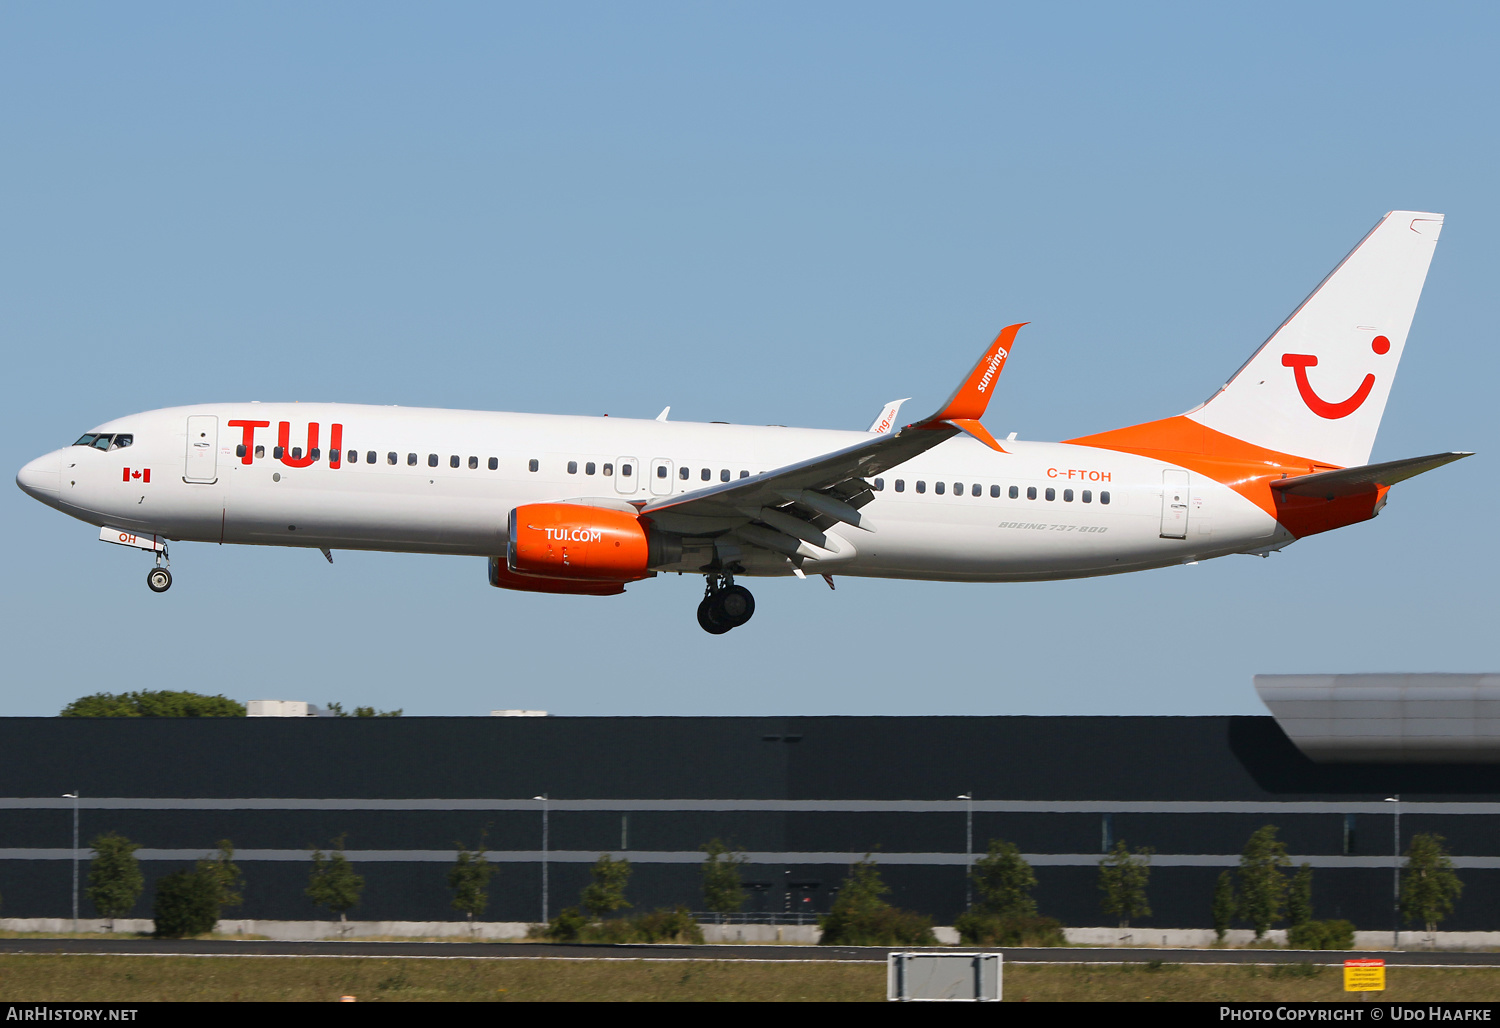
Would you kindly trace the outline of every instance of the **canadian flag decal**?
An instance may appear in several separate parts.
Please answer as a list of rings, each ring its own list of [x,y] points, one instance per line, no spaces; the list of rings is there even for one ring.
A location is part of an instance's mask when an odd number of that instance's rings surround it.
[[[139,481],[145,484],[149,484],[151,480],[151,472],[149,468],[131,470],[128,466],[123,469],[123,481],[128,484],[133,480]]]

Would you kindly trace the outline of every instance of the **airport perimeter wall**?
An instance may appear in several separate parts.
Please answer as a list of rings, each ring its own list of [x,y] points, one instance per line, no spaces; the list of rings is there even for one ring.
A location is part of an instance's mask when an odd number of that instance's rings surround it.
[[[73,801],[61,795],[78,789],[82,841],[112,830],[140,843],[148,887],[134,915],[149,916],[151,884],[230,839],[245,875],[244,905],[224,915],[263,921],[326,918],[305,896],[311,849],[341,836],[367,887],[352,917],[365,921],[452,921],[446,877],[457,845],[485,846],[496,865],[485,921],[535,921],[541,917],[543,806],[547,807],[550,911],[575,902],[599,853],[623,854],[635,867],[628,894],[636,910],[680,904],[701,910],[699,846],[717,836],[749,853],[747,912],[815,914],[826,909],[850,862],[871,852],[892,888],[890,900],[948,925],[964,906],[966,792],[972,791],[974,850],[996,837],[1016,843],[1036,868],[1040,909],[1070,925],[1102,925],[1097,883],[1100,855],[1117,839],[1155,849],[1146,927],[1208,928],[1212,884],[1257,827],[1274,823],[1296,862],[1314,864],[1316,916],[1348,918],[1367,931],[1390,929],[1394,795],[1401,794],[1401,838],[1432,830],[1445,835],[1466,890],[1444,930],[1500,930],[1500,766],[1314,765],[1297,751],[1270,717],[920,717],[616,718],[0,719],[0,917],[60,917],[70,913]]]

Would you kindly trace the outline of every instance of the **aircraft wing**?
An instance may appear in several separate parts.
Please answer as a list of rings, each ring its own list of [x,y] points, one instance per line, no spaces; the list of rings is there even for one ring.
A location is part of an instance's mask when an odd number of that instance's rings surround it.
[[[762,523],[743,533],[750,543],[792,554],[801,542],[823,540],[821,529],[841,521],[873,532],[873,526],[858,512],[874,495],[865,479],[899,465],[964,431],[1000,452],[1005,452],[979,422],[1021,324],[1004,328],[943,408],[931,417],[853,445],[751,477],[645,503],[640,512],[670,531],[714,533],[755,521]]]
[[[1425,472],[1471,455],[1469,452],[1448,452],[1421,457],[1410,458],[1294,477],[1272,482],[1270,488],[1292,495],[1326,498],[1370,492],[1377,486],[1387,487]]]

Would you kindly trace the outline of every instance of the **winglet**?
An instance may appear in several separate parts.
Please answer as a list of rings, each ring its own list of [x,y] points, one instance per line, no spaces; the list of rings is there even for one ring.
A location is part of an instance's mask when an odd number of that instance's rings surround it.
[[[1002,330],[966,378],[937,413],[912,426],[916,428],[939,428],[946,424],[959,429],[999,452],[1006,452],[980,422],[992,395],[992,387],[1002,372],[1019,329],[1028,323],[1017,323]]]
[[[883,409],[881,413],[870,426],[867,431],[872,434],[885,434],[890,432],[895,426],[896,419],[900,408],[909,397],[889,402]]]

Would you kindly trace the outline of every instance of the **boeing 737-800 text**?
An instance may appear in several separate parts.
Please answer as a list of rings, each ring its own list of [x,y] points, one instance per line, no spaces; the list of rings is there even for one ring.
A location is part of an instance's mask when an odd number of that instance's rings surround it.
[[[980,422],[1021,325],[1005,328],[946,403],[932,415],[896,428],[900,402],[888,405],[867,432],[811,430],[641,420],[310,403],[217,403],[152,411],[113,420],[23,467],[16,481],[30,496],[101,529],[100,539],[153,552],[148,584],[157,593],[169,588],[168,540],[318,548],[405,551],[487,557],[491,585],[518,590],[603,596],[661,572],[703,574],[707,585],[697,616],[705,631],[721,634],[750,620],[755,600],[736,578],[820,574],[996,583],[1115,574],[1239,553],[1265,554],[1297,539],[1375,517],[1394,483],[1467,455],[1447,453],[1371,465],[1367,462],[1442,224],[1442,215],[1396,211],[1384,217],[1221,389],[1187,414],[1057,443],[995,439]]]

